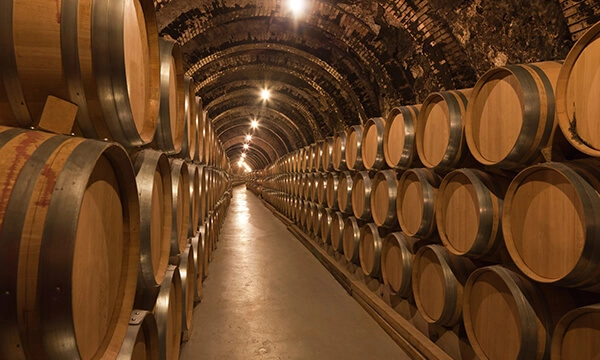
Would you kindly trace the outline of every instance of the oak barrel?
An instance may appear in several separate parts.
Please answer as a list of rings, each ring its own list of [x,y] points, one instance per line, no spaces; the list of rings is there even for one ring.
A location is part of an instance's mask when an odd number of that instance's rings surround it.
[[[536,281],[570,287],[576,287],[596,292],[600,291],[600,252],[597,248],[600,228],[599,224],[600,200],[598,193],[600,189],[600,159],[588,159],[566,163],[547,163],[532,166],[522,171],[513,179],[505,195],[502,217],[502,229],[507,249],[515,264],[529,277]]]
[[[456,167],[464,162],[469,155],[464,134],[464,122],[463,117],[467,107],[468,99],[471,93],[471,88],[470,89],[456,90],[437,92],[429,94],[423,103],[418,116],[416,132],[416,144],[419,157],[425,167],[445,171]]]
[[[196,276],[194,288],[194,301],[198,302],[202,300],[203,296],[203,281],[205,277],[204,264],[204,238],[203,233],[198,232],[195,236],[189,239],[191,245],[193,250],[193,255],[194,267],[196,272]]]
[[[322,207],[320,210],[321,214],[320,219],[320,230],[319,228],[320,239],[323,244],[327,244],[331,243],[331,227],[333,215],[333,211],[328,208]]]
[[[189,340],[193,327],[192,317],[196,295],[196,283],[197,285],[199,275],[196,270],[194,254],[195,251],[193,247],[192,243],[188,243],[179,256],[179,270],[181,281],[182,316],[181,331],[182,340],[185,341]]]
[[[340,173],[339,172],[338,193],[337,199],[338,201],[338,207],[341,212],[348,214],[352,214],[352,199],[353,179],[352,175],[348,170]]]
[[[556,326],[552,336],[551,351],[551,359],[556,360],[579,359],[595,359],[598,355],[598,345],[600,342],[600,303],[573,309],[563,316]]]
[[[140,277],[139,281],[141,289],[146,290],[151,289],[162,282],[169,261],[172,217],[172,204],[170,166],[167,158],[163,153],[149,149],[138,152],[134,157],[134,166],[139,197],[141,221],[140,226],[141,241],[140,246]],[[144,303],[143,308],[148,308],[148,304]]]
[[[330,233],[330,242],[334,251],[339,252],[343,252],[343,245],[344,223],[345,219],[343,214],[337,210],[336,212],[332,212],[331,216]]]
[[[160,358],[167,360],[175,360],[179,359],[181,339],[181,332],[183,311],[182,304],[182,284],[178,267],[173,265],[169,265],[160,287],[160,291],[153,311],[157,323],[159,339]]]
[[[315,201],[322,205],[327,205],[327,174],[325,173],[317,173],[316,176],[316,197]]]
[[[179,255],[184,249],[187,242],[190,223],[190,181],[188,168],[186,162],[182,159],[170,159],[171,171],[172,220],[171,231],[171,247],[170,256]]]
[[[435,205],[437,229],[444,246],[453,254],[479,258],[497,255],[499,248],[503,247],[502,226],[501,222],[504,194],[506,190],[506,180],[498,176],[493,176],[485,172],[473,169],[458,169],[447,174],[440,185]]]
[[[466,333],[475,353],[482,359],[505,359],[540,360],[549,358],[551,335],[558,319],[574,305],[569,296],[558,289],[545,291],[535,283],[518,274],[499,265],[478,268],[469,277],[464,290],[463,314]]]
[[[352,206],[352,210],[355,217],[364,220],[369,220],[372,218],[371,209],[371,196],[372,182],[369,173],[365,171],[361,171],[354,174],[351,196]]]
[[[201,213],[200,186],[200,175],[198,170],[198,166],[194,164],[188,164],[189,188],[189,195],[190,199],[189,204],[189,218],[188,237],[193,237],[197,233],[200,220]]]
[[[345,258],[349,262],[359,263],[359,254],[360,234],[361,222],[351,215],[344,220],[343,239],[343,249]]]
[[[346,162],[346,131],[340,131],[335,134],[333,139],[332,158],[332,165],[334,170],[339,171],[343,171],[348,169]]]
[[[371,213],[373,218],[373,222],[378,226],[384,226],[390,228],[398,227],[398,223],[396,207],[397,199],[397,175],[396,170],[381,170],[373,177],[372,184],[370,202]]]
[[[0,126],[0,173],[1,195],[0,200],[0,262],[3,268],[0,276],[2,319],[0,342],[3,357],[14,359],[37,358],[50,359],[95,358],[118,353],[126,334],[130,313],[133,306],[138,271],[140,243],[140,212],[134,173],[127,153],[122,147],[113,143],[11,128]]]
[[[338,174],[334,172],[327,173],[326,192],[326,203],[329,208],[336,210],[339,208],[338,203],[338,190],[339,178]]]
[[[362,142],[361,155],[364,166],[367,170],[381,169],[386,165],[384,154],[384,135],[386,123],[385,119],[381,117],[375,117],[369,119],[365,125],[363,131],[363,137]]]
[[[403,232],[409,236],[416,236],[424,238],[428,238],[434,234],[436,229],[435,204],[436,195],[442,178],[432,170],[424,168],[407,169],[402,175],[398,181],[398,187],[396,200],[396,209],[398,222]]]
[[[160,353],[158,343],[158,330],[155,317],[152,312],[141,310],[132,310],[130,317],[127,332],[125,339],[115,360],[159,360]]]
[[[415,301],[420,313],[427,322],[445,326],[452,326],[461,321],[463,297],[463,289],[469,275],[475,268],[472,262],[466,258],[457,256],[450,253],[441,245],[427,245],[420,248],[416,253],[413,260],[412,281],[412,287]]]
[[[363,128],[361,125],[354,125],[347,128],[346,133],[345,153],[346,165],[349,170],[354,170],[358,171],[364,169],[364,166],[362,156],[362,150]]]
[[[7,0],[0,3],[0,43],[4,44],[0,60],[0,88],[0,124],[24,127],[37,126],[46,100],[49,95],[74,103],[78,106],[76,132],[90,138],[113,139],[128,147],[144,145],[150,142],[155,132],[159,97],[159,55],[156,16],[152,0],[119,0],[97,4],[89,0],[57,3],[37,0]]]
[[[600,122],[598,118],[600,111],[600,104],[597,100],[600,95],[600,88],[598,80],[600,73],[600,68],[598,64],[600,57],[600,23],[597,23],[586,31],[582,37],[574,44],[568,54],[558,77],[556,92],[556,109],[558,123],[563,134],[574,147],[585,154],[596,157],[600,157]]]
[[[411,105],[392,108],[386,119],[383,140],[383,148],[385,161],[390,168],[405,169],[412,167],[413,159],[417,158],[417,154],[415,136],[417,119],[421,105]]]
[[[551,142],[555,125],[555,102],[554,91],[562,62],[554,61],[538,63],[502,66],[488,70],[477,82],[471,94],[465,117],[465,136],[470,151],[477,161],[485,165],[493,165],[504,168],[521,168],[541,158],[541,150]]]
[[[322,142],[321,159],[319,170],[328,172],[334,170],[332,159],[333,150],[333,146],[334,142],[333,137],[328,137]]]
[[[392,294],[397,294],[404,298],[410,297],[412,293],[412,271],[414,254],[412,245],[417,242],[417,239],[409,237],[401,232],[393,232],[383,238],[381,250],[381,273],[384,285],[390,290]]]
[[[192,78],[188,76],[184,76],[184,128],[181,153],[180,154],[181,157],[192,161],[197,160],[198,144],[197,119],[198,103],[199,99],[195,95],[195,84]]]
[[[367,223],[360,228],[359,249],[359,258],[362,271],[364,275],[377,278],[381,275],[381,259],[382,237],[380,234],[379,229],[374,223]]]

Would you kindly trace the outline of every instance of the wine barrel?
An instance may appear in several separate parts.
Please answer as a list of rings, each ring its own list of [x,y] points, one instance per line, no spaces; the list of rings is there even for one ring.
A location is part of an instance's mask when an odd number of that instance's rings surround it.
[[[0,126],[0,184],[2,195],[0,199],[0,259],[3,269],[0,277],[2,318],[2,357],[13,359],[57,359],[88,358],[118,353],[125,336],[131,310],[133,306],[139,261],[140,240],[140,219],[135,177],[128,155],[121,146],[111,143]]]
[[[364,275],[377,278],[381,275],[381,259],[382,237],[377,226],[373,223],[367,223],[360,228],[359,247],[359,258],[362,271]]]
[[[412,294],[412,285],[411,287],[413,260],[414,255],[413,250],[413,244],[417,242],[417,239],[409,237],[401,232],[393,232],[383,238],[381,249],[381,273],[384,285],[389,289],[392,294],[397,294],[404,298],[409,298]]]
[[[476,160],[485,165],[492,165],[504,168],[521,168],[541,158],[541,150],[552,141],[552,135],[555,128],[555,105],[554,90],[562,62],[549,61],[539,63],[516,65],[508,65],[488,70],[477,82],[473,89],[465,115],[465,135],[468,147]]]
[[[322,155],[320,165],[320,171],[330,172],[334,170],[332,159],[333,149],[333,137],[327,137],[323,142],[321,152]]]
[[[333,212],[331,209],[322,207],[321,209],[320,226],[320,239],[323,244],[331,244],[331,227],[333,216]]]
[[[335,134],[333,139],[332,160],[332,164],[335,171],[342,171],[347,170],[346,157],[346,131],[340,131]]]
[[[416,168],[407,170],[403,173],[398,182],[398,186],[396,202],[397,219],[402,230],[406,235],[427,238],[433,235],[436,229],[435,206],[435,200],[438,189],[441,182],[441,177],[432,170],[424,168]]]
[[[199,217],[199,225],[204,225],[208,212],[207,206],[208,206],[207,196],[208,186],[207,180],[208,176],[208,170],[207,166],[203,165],[197,165],[198,174],[199,182],[199,210],[200,208]]]
[[[308,145],[300,149],[300,164],[299,162],[300,168],[300,172],[305,173],[303,172],[308,172],[308,162],[310,150],[310,146]]]
[[[321,147],[319,142],[315,142],[317,143],[313,143],[309,146],[308,167],[308,171],[313,172],[319,171],[318,170],[321,155],[320,153],[320,149]]]
[[[359,171],[364,169],[364,166],[362,156],[362,149],[363,127],[360,125],[354,125],[347,128],[346,132],[345,157],[346,161],[346,165],[349,170],[354,170]]]
[[[574,305],[571,298],[559,289],[553,289],[552,292],[544,291],[535,283],[499,265],[476,269],[470,276],[465,286],[464,293],[463,314],[466,333],[475,353],[482,359],[524,359],[540,360],[549,358],[550,340],[556,321]]]
[[[326,190],[326,203],[329,208],[336,210],[339,208],[338,203],[338,189],[339,179],[338,174],[334,172],[327,173]]]
[[[330,242],[334,251],[339,252],[343,252],[343,240],[344,226],[345,220],[344,216],[341,212],[337,211],[332,213],[331,217],[330,232]]]
[[[148,144],[152,140],[156,127],[159,98],[159,54],[156,18],[153,2],[148,0],[106,2],[99,5],[89,0],[73,3],[69,2],[55,3],[39,0],[29,1],[7,0],[0,3],[0,13],[4,15],[0,25],[0,43],[4,44],[0,60],[0,119],[0,124],[24,127],[37,126],[46,100],[49,95],[72,102],[78,106],[76,132],[90,138],[112,139],[130,147]]]
[[[317,173],[316,178],[316,200],[319,204],[324,205],[326,205],[327,201],[326,197],[327,193],[327,174],[325,173]]]
[[[339,174],[338,192],[337,193],[338,207],[340,211],[346,214],[352,214],[352,196],[353,182],[353,178],[350,172],[344,171]]]
[[[194,267],[196,272],[196,276],[194,288],[194,301],[198,302],[202,300],[203,296],[203,281],[205,277],[204,266],[204,240],[203,233],[198,232],[195,236],[189,239],[191,245],[193,250],[193,257]]]
[[[531,166],[518,174],[511,183],[506,193],[502,216],[502,227],[506,246],[511,257],[520,270],[533,280],[544,283],[554,283],[561,286],[576,287],[596,292],[600,291],[600,253],[597,249],[596,240],[600,235],[599,217],[600,209],[600,198],[598,194],[600,190],[600,159],[589,159],[568,163],[548,163]]]
[[[187,243],[190,220],[190,185],[189,172],[186,163],[181,159],[170,159],[171,171],[171,185],[172,206],[171,245],[170,255],[173,256],[180,254],[184,249]]]
[[[133,310],[130,315],[129,324],[125,338],[119,352],[116,357],[116,360],[159,360],[160,353],[158,343],[158,330],[155,317],[151,312],[143,310]]]
[[[417,119],[421,105],[405,106],[395,107],[391,110],[386,119],[383,140],[383,148],[385,161],[390,168],[399,169],[406,169],[411,167],[416,154],[416,148],[415,135]]]
[[[311,208],[311,218],[310,233],[315,237],[319,237],[320,235],[321,223],[321,219],[323,207],[319,204],[315,203],[312,204],[314,204]]]
[[[181,281],[182,316],[181,331],[181,336],[183,341],[187,341],[190,338],[193,325],[192,318],[196,293],[196,285],[199,275],[196,271],[194,255],[194,249],[192,244],[189,242],[179,256],[179,269]]]
[[[198,147],[197,158],[193,161],[198,164],[206,164],[206,155],[205,150],[207,138],[207,129],[206,122],[208,118],[207,111],[203,109],[203,103],[201,98],[198,99],[196,114],[197,112],[197,123],[198,143]]]
[[[160,101],[158,121],[156,133],[154,139],[155,146],[162,151],[168,154],[178,154],[181,152],[184,128],[184,73],[182,61],[182,52],[181,48],[176,41],[163,38],[159,38],[160,60],[160,71],[161,75],[160,90]]]
[[[474,258],[488,257],[496,254],[503,245],[501,218],[504,194],[506,190],[506,180],[475,169],[459,169],[451,172],[445,176],[440,186],[435,205],[436,209],[436,220],[438,232],[445,247],[453,254],[468,256]]]
[[[561,318],[554,330],[551,345],[551,359],[556,360],[579,359],[592,359],[598,356],[598,345],[600,342],[600,304],[596,304],[578,308],[570,311]]]
[[[198,103],[199,99],[195,95],[195,84],[192,78],[188,76],[184,76],[184,128],[181,153],[180,156],[185,159],[193,161],[197,159],[198,144],[197,117]]]
[[[359,255],[360,233],[361,222],[351,215],[344,220],[343,239],[343,245],[344,255],[347,261],[357,263],[359,262]]]
[[[466,110],[469,97],[472,89],[455,90],[430,93],[423,103],[418,116],[416,132],[416,144],[419,157],[425,167],[445,171],[456,167],[466,161],[469,154],[465,140],[463,116]]]
[[[563,134],[573,147],[586,154],[596,157],[600,157],[600,138],[598,134],[600,122],[597,116],[600,112],[600,105],[597,100],[600,90],[597,79],[600,73],[600,67],[597,62],[600,57],[600,42],[598,41],[600,33],[600,23],[597,23],[586,31],[582,37],[573,45],[566,58],[558,77],[556,89],[556,109],[558,123]]]
[[[197,165],[193,164],[188,164],[189,188],[189,195],[190,199],[189,204],[190,205],[189,210],[189,218],[188,237],[194,237],[198,229],[200,221],[201,204],[200,201],[200,176]]]
[[[179,269],[173,265],[169,265],[160,287],[160,291],[153,311],[157,323],[159,340],[160,359],[178,359],[180,354],[181,332],[183,311],[182,306],[182,284]]]
[[[398,223],[396,207],[397,199],[397,174],[395,170],[381,170],[373,177],[370,201],[370,205],[373,222],[378,226],[384,226],[389,228],[398,227]]]
[[[134,157],[134,166],[139,197],[141,221],[140,232],[141,237],[140,250],[140,277],[138,281],[140,289],[145,290],[152,289],[162,282],[169,261],[172,217],[172,207],[170,167],[167,157],[162,153],[148,149],[138,152]],[[143,301],[143,305],[138,303],[141,308],[147,309],[149,305],[147,301]]]
[[[364,127],[362,143],[361,154],[364,166],[368,170],[381,169],[386,165],[383,147],[384,141],[383,141],[386,123],[385,119],[381,117],[375,117],[368,120]]]
[[[367,171],[361,171],[354,174],[351,196],[353,213],[356,218],[368,221],[372,218],[370,203],[371,205],[371,197],[372,181]]]
[[[439,245],[427,245],[420,248],[416,253],[413,260],[412,281],[412,288],[416,304],[421,314],[427,322],[445,326],[452,326],[461,321],[463,297],[463,289],[469,275],[475,268],[472,262],[466,258],[457,256],[450,253],[443,247]]]

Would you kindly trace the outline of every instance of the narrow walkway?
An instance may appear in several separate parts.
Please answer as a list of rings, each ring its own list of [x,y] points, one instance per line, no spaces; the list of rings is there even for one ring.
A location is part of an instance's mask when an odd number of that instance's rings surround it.
[[[180,359],[233,360],[268,359],[410,359],[345,291],[318,261],[254,195],[243,187],[237,187],[235,191],[214,259],[209,269],[209,276],[204,283],[204,298],[194,311],[192,336],[188,343],[183,345]]]

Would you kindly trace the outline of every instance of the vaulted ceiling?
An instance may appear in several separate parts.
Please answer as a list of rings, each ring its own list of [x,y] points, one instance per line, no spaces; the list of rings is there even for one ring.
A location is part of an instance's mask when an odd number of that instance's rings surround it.
[[[597,0],[505,0],[501,1],[465,0],[346,0],[340,1],[306,0],[305,13],[295,16],[288,4],[297,0],[157,0],[155,4],[159,32],[178,41],[182,47],[186,73],[194,79],[197,91],[231,162],[239,159],[246,134],[254,134],[245,161],[254,169],[263,168],[286,153],[332,135],[349,125],[363,123],[370,117],[383,116],[394,106],[420,103],[432,91],[472,87],[479,76],[492,67],[508,64],[563,59],[574,42],[587,27],[600,19],[600,5]],[[260,90],[268,88],[272,95],[266,102],[260,99]],[[261,123],[257,130],[251,130],[250,121],[256,117]]]

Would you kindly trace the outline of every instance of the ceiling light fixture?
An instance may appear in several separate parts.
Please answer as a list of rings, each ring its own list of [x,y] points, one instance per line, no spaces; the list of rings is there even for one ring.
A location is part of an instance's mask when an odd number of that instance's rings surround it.
[[[269,100],[271,94],[269,90],[265,88],[261,90],[261,99],[265,101]]]
[[[258,121],[259,120],[253,119],[251,122],[251,128],[253,129],[257,129],[259,124]]]
[[[288,0],[287,2],[289,10],[292,12],[295,17],[299,17],[303,14],[306,7],[306,1],[304,0]]]
[[[243,144],[243,149],[245,150],[249,149],[249,144]]]
[[[248,134],[248,136],[247,134],[245,138],[246,140],[247,141],[251,141],[252,139],[252,135]]]

